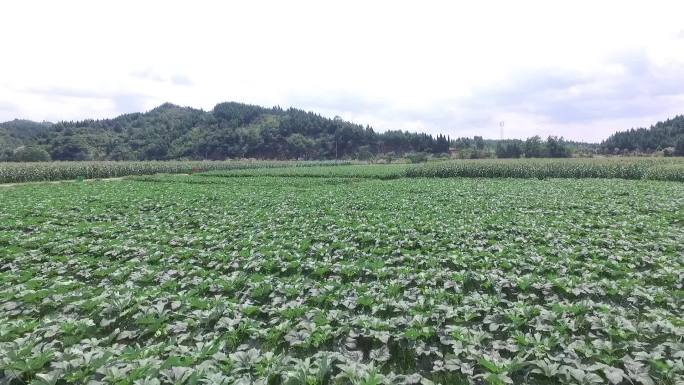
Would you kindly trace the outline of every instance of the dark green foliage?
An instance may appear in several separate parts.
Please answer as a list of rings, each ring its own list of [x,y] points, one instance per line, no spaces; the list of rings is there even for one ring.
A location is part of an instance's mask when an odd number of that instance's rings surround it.
[[[14,119],[16,120],[0,123],[0,161],[10,161],[14,160],[14,151],[26,144],[31,145],[39,144],[34,139],[39,137],[49,130],[51,124],[46,122],[40,123],[24,120]],[[23,143],[29,138],[31,143]]]
[[[547,138],[546,149],[547,153],[549,157],[554,158],[559,158],[570,157],[571,155],[569,148],[564,144],[564,140],[561,136],[560,138],[554,136],[550,136]]]
[[[524,150],[526,158],[537,158],[546,156],[546,151],[540,137],[538,136],[534,136],[529,138],[525,141]]]
[[[512,141],[505,142],[501,141],[497,144],[496,153],[497,158],[520,158],[523,153],[523,148],[522,141],[518,140],[510,140]]]
[[[497,142],[495,152],[497,158],[519,158],[524,155],[527,158],[540,158],[545,157],[558,158],[571,157],[572,151],[564,139],[553,136],[549,136],[544,144],[539,136],[534,136],[529,138],[524,142],[517,140],[503,140]]]
[[[675,156],[684,156],[684,135],[683,135],[678,138],[678,139],[675,146],[674,153]]]
[[[28,120],[15,119],[11,121],[0,123],[0,131],[5,131],[9,136],[21,139],[31,138],[47,132],[53,124],[46,122],[35,122]]]
[[[453,156],[463,159],[506,158],[517,158],[521,157],[532,158],[559,157],[568,157],[574,154],[581,156],[592,156],[598,153],[599,144],[567,141],[563,138],[553,136],[544,141],[539,135],[528,138],[524,141],[516,139],[503,139],[499,140],[489,139],[484,139],[478,136],[472,138],[457,138],[451,142],[451,152]]]
[[[480,150],[484,149],[485,143],[482,137],[480,136],[474,136],[473,140],[475,148],[478,150]]]
[[[450,142],[449,138],[443,135],[439,134],[436,139],[433,147],[432,152],[437,154],[442,153],[447,153],[449,152]]]
[[[13,160],[19,162],[39,162],[50,161],[51,159],[50,155],[47,151],[40,147],[32,146],[23,146],[14,151]]]
[[[639,128],[613,134],[601,144],[601,149],[605,153],[640,152],[649,153],[670,147],[674,147],[677,142],[678,138],[684,135],[684,115],[679,115],[674,118],[659,122],[649,128]],[[684,152],[679,154],[684,155]]]
[[[427,161],[428,159],[428,154],[424,152],[416,152],[418,153],[413,153],[407,154],[407,158],[409,159],[411,163],[422,163]]]
[[[148,112],[122,115],[113,119],[60,122],[55,124],[14,121],[0,124],[0,160],[12,160],[8,154],[21,145],[40,145],[47,149],[54,160],[142,160],[201,159],[220,160],[228,158],[289,159],[369,159],[381,153],[393,152],[400,155],[411,152],[445,153],[449,152],[449,139],[441,134],[436,137],[427,134],[396,131],[377,133],[370,127],[347,122],[340,118],[328,119],[317,114],[292,108],[285,110],[279,107],[268,108],[232,102],[217,104],[211,112],[166,103]]]
[[[574,153],[589,155],[597,153],[598,145],[563,141],[562,138],[544,142],[537,136],[524,141],[485,139],[481,136],[451,140],[448,136],[392,130],[377,134],[372,127],[347,122],[339,117],[329,119],[314,113],[292,108],[285,110],[279,107],[268,108],[234,102],[218,103],[211,112],[166,103],[147,112],[126,114],[112,119],[60,122],[55,124],[16,120],[0,124],[0,161],[12,161],[14,149],[23,146],[39,146],[47,150],[53,160],[217,160],[241,158],[276,159],[376,159],[391,153],[398,158],[410,153],[449,154],[462,158],[524,157],[564,157]]]
[[[72,134],[56,137],[51,143],[50,148],[51,148],[50,152],[53,158],[57,160],[82,161],[92,159],[90,147],[86,143],[86,138],[75,136]]]

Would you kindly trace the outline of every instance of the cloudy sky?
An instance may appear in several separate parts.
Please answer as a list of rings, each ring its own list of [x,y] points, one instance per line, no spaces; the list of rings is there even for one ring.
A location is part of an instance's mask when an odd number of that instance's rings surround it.
[[[644,126],[684,112],[684,1],[488,1],[466,2],[442,1],[240,1],[3,1],[0,6],[0,121],[21,118],[50,121],[113,117],[122,113],[148,110],[166,101],[209,110],[220,101],[237,101],[269,106],[293,106],[370,125],[380,130],[403,129],[461,136],[481,135],[497,139],[503,120],[505,137],[560,135],[570,139],[600,141],[614,131]]]

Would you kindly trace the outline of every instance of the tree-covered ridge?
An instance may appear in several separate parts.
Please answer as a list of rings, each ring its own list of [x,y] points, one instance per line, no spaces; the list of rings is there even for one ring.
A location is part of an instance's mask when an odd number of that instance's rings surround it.
[[[36,122],[28,120],[18,119],[14,119],[14,120],[2,123],[0,123],[0,135],[6,135],[13,138],[24,139],[33,137],[48,130],[53,124],[49,122]]]
[[[671,152],[677,155],[684,155],[684,115],[679,115],[674,118],[659,122],[649,128],[639,128],[615,133],[602,143],[602,149],[606,152],[615,152],[634,151],[648,153],[664,150]]]
[[[293,108],[285,109],[278,107],[269,108],[233,102],[217,104],[211,112],[166,103],[145,113],[124,114],[113,119],[93,120],[47,124],[22,121],[7,122],[0,125],[0,160],[12,160],[20,147],[37,147],[46,151],[53,160],[143,160],[253,158],[276,159],[322,159],[367,158],[380,153],[397,153],[420,152],[445,153],[449,151],[449,139],[441,134],[436,137],[427,134],[396,131],[377,133],[369,126],[363,126],[345,121],[340,118],[329,119],[317,114]],[[43,130],[29,124],[40,125]]]
[[[15,119],[11,121],[0,123],[0,160],[12,159],[21,160],[24,154],[16,154],[15,151],[21,148],[25,142],[31,142],[39,135],[49,130],[52,124],[47,122],[40,123],[27,120]],[[41,151],[45,153],[44,149],[34,148],[27,152],[32,152]],[[43,156],[47,155],[49,158],[49,154],[40,154]],[[44,160],[40,156],[36,159]]]

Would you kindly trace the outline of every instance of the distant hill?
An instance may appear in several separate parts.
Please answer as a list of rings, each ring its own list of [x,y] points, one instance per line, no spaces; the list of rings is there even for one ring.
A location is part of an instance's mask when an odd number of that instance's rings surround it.
[[[53,123],[47,122],[41,122],[41,123],[28,120],[15,119],[11,121],[0,123],[0,131],[8,135],[13,138],[24,139],[34,137],[50,129]]]
[[[680,115],[670,119],[657,123],[649,128],[638,128],[616,133],[612,135],[601,144],[601,147],[604,152],[635,151],[646,153],[650,153],[668,148],[675,148],[680,141],[684,146],[684,115]],[[684,155],[684,153],[679,153],[676,155]]]
[[[16,119],[11,121],[0,123],[0,160],[3,160],[11,156],[13,150],[21,146],[26,142],[32,142],[35,137],[48,131],[52,124],[47,122],[41,123],[35,122],[28,120],[22,120]]]
[[[376,154],[393,152],[399,154],[414,152],[446,153],[449,149],[449,139],[441,135],[434,137],[428,134],[393,131],[378,134],[369,126],[364,127],[338,118],[330,119],[314,113],[292,108],[286,110],[279,107],[268,108],[234,102],[218,103],[210,112],[166,103],[147,112],[127,114],[111,119],[50,123],[39,123],[23,120],[0,123],[0,160],[10,160],[19,146],[38,147],[48,152],[53,160],[156,160],[179,159],[218,159],[250,157],[268,159],[319,159],[366,158]]]

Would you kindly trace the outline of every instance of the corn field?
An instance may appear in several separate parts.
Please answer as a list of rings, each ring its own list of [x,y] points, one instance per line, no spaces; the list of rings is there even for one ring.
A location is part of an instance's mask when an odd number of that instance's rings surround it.
[[[459,160],[411,165],[400,164],[380,165],[354,164],[348,161],[251,161],[243,160],[221,161],[148,161],[126,162],[56,162],[34,163],[0,163],[0,183],[14,183],[82,179],[92,179],[161,174],[209,173],[205,176],[254,176],[345,177],[391,179],[403,177],[441,177],[536,178],[540,179],[563,178],[640,179],[670,181],[684,181],[684,158],[583,158],[579,159],[529,159]],[[340,166],[332,168],[326,166]]]
[[[0,183],[15,183],[45,181],[72,180],[80,178],[87,179],[108,178],[139,175],[148,175],[161,173],[172,174],[202,172],[216,170],[230,170],[254,168],[296,167],[346,164],[350,162],[321,161],[317,162],[283,161],[235,161],[142,161],[124,162],[102,161],[76,162],[0,163]]]
[[[678,181],[684,181],[684,158],[586,158],[584,159],[551,159],[481,160],[463,160],[423,164],[409,167],[405,173],[407,177],[481,177],[504,178],[599,178],[642,179]]]

